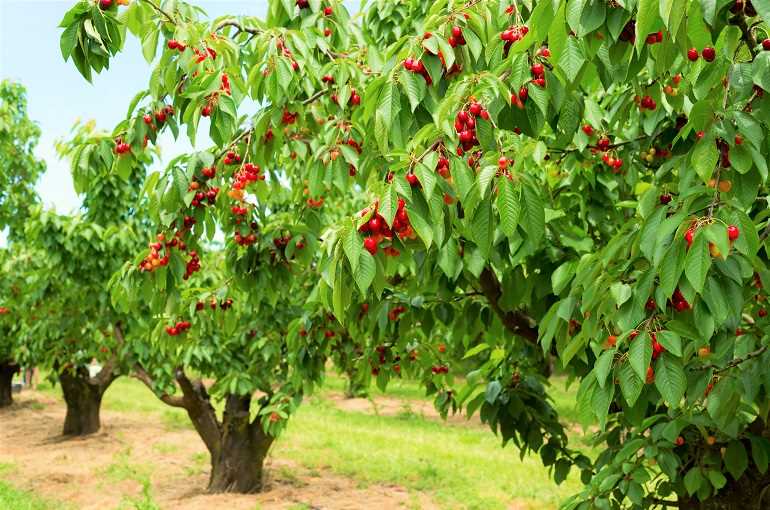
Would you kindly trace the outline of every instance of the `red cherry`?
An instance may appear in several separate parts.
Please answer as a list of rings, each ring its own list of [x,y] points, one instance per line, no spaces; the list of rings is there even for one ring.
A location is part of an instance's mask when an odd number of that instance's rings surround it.
[[[482,107],[480,103],[476,102],[475,102],[470,105],[469,109],[470,113],[474,116],[479,116],[481,113],[483,108]]]
[[[204,117],[208,117],[210,116],[212,112],[212,108],[210,104],[209,106],[208,104],[204,106],[201,112],[201,115]]]
[[[328,7],[325,7],[323,12],[325,16],[331,16],[333,13],[333,8],[330,6],[326,6]]]
[[[766,309],[764,308],[760,308],[762,309],[758,310],[758,315],[760,318],[764,318],[766,317],[768,313]]]
[[[715,58],[716,55],[715,50],[713,47],[707,47],[703,49],[702,54],[704,59],[708,62],[712,62]]]
[[[498,161],[498,165],[500,169],[504,169],[507,168],[509,162],[507,158],[505,156],[501,156]]]
[[[582,126],[582,131],[588,136],[592,136],[594,132],[593,127],[589,124],[584,124],[586,125]]]
[[[683,437],[682,436],[678,436],[675,441],[675,445],[677,446],[681,446],[685,444],[685,441]]]
[[[522,86],[519,91],[518,94],[519,99],[523,102],[527,101],[528,95],[528,90],[526,86]]]
[[[538,63],[531,66],[531,71],[534,76],[538,77],[543,76],[544,72],[544,67],[543,65]]]
[[[740,232],[740,231],[738,227],[733,225],[729,225],[727,229],[728,237],[730,241],[734,241],[739,238]]]
[[[375,255],[377,252],[378,248],[378,244],[377,240],[373,237],[367,237],[364,241],[364,247],[370,254]]]
[[[739,134],[736,134],[735,139],[735,145],[742,145],[743,141],[743,137]]]
[[[697,61],[699,57],[699,53],[697,49],[695,48],[690,48],[687,53],[687,56],[689,60],[693,62]]]
[[[765,38],[762,42],[762,46],[764,50],[769,51],[770,51],[770,38]]]
[[[699,141],[701,139],[705,136],[705,132],[701,130],[696,132],[696,137]]]
[[[109,9],[112,5],[113,4],[113,0],[100,0],[99,3],[99,7],[103,10]]]
[[[687,248],[691,247],[692,243],[693,243],[694,231],[693,229],[688,229],[686,232],[684,237],[687,243]]]
[[[324,31],[324,36],[327,37],[331,36],[332,32],[333,31],[329,28],[325,28]]]
[[[452,36],[456,39],[463,37],[462,29],[458,26],[454,26],[453,28],[452,26]]]
[[[143,119],[144,123],[148,125],[152,124],[153,120],[153,118],[151,115],[147,114],[146,113],[143,117]]]
[[[468,113],[465,111],[460,111],[457,115],[457,120],[463,124],[463,125],[466,124],[469,118]]]
[[[419,183],[418,179],[416,175],[412,173],[408,173],[407,175],[406,173],[406,179],[410,185],[411,186],[413,187],[418,185]]]
[[[175,40],[172,39],[168,41],[167,44],[168,49],[172,50],[180,48],[179,47],[179,42]]]
[[[655,375],[652,366],[649,366],[647,370],[645,382],[648,384],[650,384],[654,382]]]

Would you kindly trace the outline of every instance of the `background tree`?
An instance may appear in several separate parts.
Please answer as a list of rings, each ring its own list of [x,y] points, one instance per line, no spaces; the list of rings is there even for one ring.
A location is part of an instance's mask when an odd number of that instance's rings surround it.
[[[40,131],[36,124],[27,117],[26,91],[22,85],[4,79],[0,84],[0,231],[4,231],[7,236],[6,246],[0,249],[0,264],[5,265],[11,256],[8,252],[14,242],[24,243],[22,234],[24,223],[29,213],[29,208],[39,202],[34,187],[39,177],[45,169],[45,164],[34,156],[34,149],[39,139]],[[12,404],[11,384],[13,375],[19,370],[17,347],[17,321],[13,318],[18,316],[18,310],[13,310],[8,306],[12,290],[10,281],[4,271],[0,285],[2,292],[0,299],[0,353],[0,408]]]

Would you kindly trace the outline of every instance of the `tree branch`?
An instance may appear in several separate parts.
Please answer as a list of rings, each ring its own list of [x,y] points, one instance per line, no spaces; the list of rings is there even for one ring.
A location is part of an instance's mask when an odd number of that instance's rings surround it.
[[[766,352],[769,346],[766,345],[758,349],[749,353],[742,357],[733,359],[723,367],[719,367],[713,364],[708,364],[701,367],[695,368],[692,370],[703,370],[714,369],[714,375],[719,374],[735,367],[747,361],[760,356]]]
[[[649,499],[653,503],[658,505],[677,508],[681,507],[681,503],[674,501],[666,500],[658,498],[653,497]]]
[[[120,375],[115,373],[116,368],[119,363],[119,352],[124,344],[124,338],[120,322],[114,324],[114,333],[118,344],[116,349],[112,354],[110,358],[103,366],[100,372],[94,376],[88,378],[88,383],[92,385],[102,387],[102,391],[106,391],[107,387]]]
[[[523,338],[537,345],[539,335],[537,327],[532,325],[534,321],[524,313],[519,311],[513,311],[507,312],[502,309],[499,304],[499,300],[502,295],[502,290],[497,277],[489,266],[486,266],[480,275],[479,279],[483,294],[486,298],[490,307],[500,319],[503,324],[510,332]]]
[[[221,22],[215,27],[214,31],[217,32],[224,28],[228,26],[234,27],[238,30],[235,35],[237,35],[242,32],[245,32],[253,35],[257,35],[263,32],[261,30],[254,28],[245,27],[237,21],[231,20],[226,20]]]
[[[141,0],[152,6],[152,8],[167,19],[169,23],[176,24],[176,21],[165,11],[157,4],[151,0]]]
[[[134,373],[131,375],[143,383],[155,394],[153,379],[150,376],[138,362],[134,366]],[[161,401],[172,407],[183,408],[187,408],[183,397],[170,395],[164,393],[158,397]]]

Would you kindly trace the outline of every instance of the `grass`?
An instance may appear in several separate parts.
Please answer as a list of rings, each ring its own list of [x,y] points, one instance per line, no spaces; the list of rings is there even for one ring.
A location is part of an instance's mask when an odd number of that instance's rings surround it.
[[[329,398],[331,392],[338,394],[345,390],[345,378],[333,375],[328,377],[324,388],[308,399],[290,421],[286,432],[275,444],[270,456],[291,460],[313,472],[329,471],[351,478],[363,487],[372,484],[395,484],[405,487],[410,493],[410,507],[419,509],[419,495],[422,491],[445,509],[478,509],[491,510],[509,508],[513,502],[526,508],[542,510],[555,509],[564,498],[580,489],[580,483],[575,471],[561,487],[554,484],[537,456],[529,456],[520,461],[518,450],[513,446],[501,447],[500,441],[486,428],[477,424],[449,424],[414,413],[409,406],[419,401],[431,401],[417,383],[403,380],[393,381],[384,396],[404,400],[403,408],[392,416],[340,410]],[[192,429],[185,411],[168,407],[157,399],[138,381],[128,378],[119,378],[104,396],[104,410],[144,414],[150,419],[160,420],[168,430]],[[156,510],[148,480],[151,467],[132,464],[129,449],[117,455],[113,464],[100,474],[106,481],[133,478],[146,485],[143,498],[124,501],[120,509]],[[555,406],[567,423],[576,419],[575,386],[566,388],[566,377],[555,376],[549,391]],[[187,475],[194,475],[207,471],[209,459],[204,453],[188,460]],[[273,475],[291,483],[300,481],[290,469],[282,467]],[[161,454],[174,454],[174,445],[158,444],[154,449]],[[59,389],[43,386],[43,391],[59,395]],[[370,394],[374,399],[384,394],[373,387]],[[0,498],[0,508],[17,508],[4,503]]]
[[[5,482],[0,479],[0,509],[19,510],[55,510],[64,509],[69,507],[43,499],[30,492],[18,489]],[[15,470],[14,464],[0,463],[0,478]]]

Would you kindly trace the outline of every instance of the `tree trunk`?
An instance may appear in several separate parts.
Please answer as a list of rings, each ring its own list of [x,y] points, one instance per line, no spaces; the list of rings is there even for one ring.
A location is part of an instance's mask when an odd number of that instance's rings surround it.
[[[263,487],[263,470],[264,462],[273,439],[264,433],[258,418],[250,424],[250,411],[251,397],[230,395],[227,398],[221,432],[221,439],[218,451],[212,452],[211,459],[212,468],[208,490],[213,493],[229,492],[238,493],[259,493]]]
[[[100,429],[100,409],[103,395],[109,385],[92,384],[87,368],[80,367],[74,371],[67,369],[60,373],[59,378],[67,408],[63,431],[63,435],[83,436],[95,433]]]
[[[12,362],[4,362],[0,364],[0,408],[7,407],[13,403],[12,394],[12,380],[13,376],[18,370],[18,365]]]
[[[349,399],[356,398],[367,398],[368,394],[367,387],[359,382],[357,379],[355,370],[346,371],[347,381],[345,393],[345,398]]]
[[[739,480],[733,480],[729,474],[725,473],[728,480],[727,485],[714,496],[702,502],[696,498],[692,498],[681,501],[679,508],[690,510],[764,510],[770,508],[770,471],[762,475],[752,462]]]

